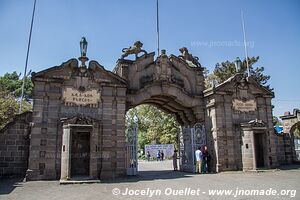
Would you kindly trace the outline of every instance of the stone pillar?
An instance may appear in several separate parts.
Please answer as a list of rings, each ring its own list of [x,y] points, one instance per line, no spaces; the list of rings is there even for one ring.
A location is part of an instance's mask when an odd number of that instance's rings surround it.
[[[87,127],[84,129],[91,129],[89,133],[87,134],[90,134],[90,162],[89,177],[93,179],[98,179],[98,164],[99,152],[100,148],[98,138],[99,140],[99,128],[100,128],[98,123],[94,123],[93,126],[94,127]]]
[[[113,97],[106,96],[101,98],[103,98],[103,112],[102,125],[103,127],[101,152],[102,154],[102,163],[100,175],[100,179],[112,179],[113,177],[114,168],[113,163],[113,158],[115,161],[115,142],[114,140],[115,136],[112,136],[112,131],[113,133],[112,126],[112,114],[113,116],[112,105]],[[107,91],[110,88],[106,88]]]
[[[250,132],[251,136],[252,150],[252,155],[253,159],[252,164],[253,170],[256,170],[257,169],[256,164],[257,163],[256,158],[256,148],[254,134],[256,134],[252,131]],[[261,152],[264,153],[266,152]]]
[[[120,98],[122,100],[117,101],[117,121],[116,125],[117,131],[116,129],[117,135],[117,139],[116,143],[117,147],[117,163],[116,176],[118,177],[122,177],[126,175],[126,169],[127,167],[125,163],[126,149],[125,127],[125,116],[126,110],[125,112],[126,106],[126,102],[125,98],[124,100]]]
[[[242,146],[242,158],[243,170],[246,171],[255,169],[256,165],[255,156],[254,142],[253,144],[254,138],[253,131],[252,131],[249,129],[243,129]]]
[[[62,148],[61,161],[61,180],[67,180],[70,178],[71,172],[71,167],[70,169],[71,163],[71,130],[69,125],[64,125],[63,128]]]

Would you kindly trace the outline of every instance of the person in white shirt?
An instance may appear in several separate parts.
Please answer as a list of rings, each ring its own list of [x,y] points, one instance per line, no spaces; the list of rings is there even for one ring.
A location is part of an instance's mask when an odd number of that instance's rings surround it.
[[[197,147],[199,148],[195,151],[196,165],[196,173],[200,173],[201,175],[202,171],[202,156],[201,147]]]

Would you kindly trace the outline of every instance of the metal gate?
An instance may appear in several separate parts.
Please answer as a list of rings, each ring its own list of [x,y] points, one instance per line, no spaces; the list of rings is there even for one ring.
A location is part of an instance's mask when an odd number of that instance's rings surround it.
[[[138,126],[137,124],[133,124],[128,127],[127,126],[126,140],[127,144],[126,161],[127,171],[127,175],[132,176],[137,175],[138,169],[138,130]]]
[[[188,172],[192,172],[194,173],[196,169],[194,152],[196,151],[198,147],[202,147],[207,144],[206,143],[206,136],[205,129],[204,125],[200,123],[196,123],[193,128],[187,127],[181,127],[181,131],[179,136],[180,148],[180,170],[183,171]]]

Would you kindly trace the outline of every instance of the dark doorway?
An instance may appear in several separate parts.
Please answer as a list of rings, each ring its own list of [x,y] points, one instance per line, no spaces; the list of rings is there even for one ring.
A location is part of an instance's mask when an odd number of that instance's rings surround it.
[[[263,140],[263,134],[261,133],[255,133],[254,136],[255,153],[256,163],[256,168],[260,168],[264,167],[264,158],[263,143],[264,145]]]
[[[85,176],[89,176],[90,158],[90,133],[88,132],[74,132],[72,135],[72,140],[71,169],[71,177]]]

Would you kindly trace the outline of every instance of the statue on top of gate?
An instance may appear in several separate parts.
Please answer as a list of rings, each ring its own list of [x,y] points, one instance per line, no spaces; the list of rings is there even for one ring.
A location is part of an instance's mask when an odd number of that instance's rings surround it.
[[[201,64],[199,62],[199,58],[195,56],[194,56],[187,51],[189,50],[185,47],[183,47],[178,50],[182,53],[178,57],[185,61],[190,67],[201,67]]]
[[[142,52],[145,54],[143,55],[147,55],[147,51],[141,49],[143,45],[143,43],[139,41],[136,41],[133,46],[131,46],[128,48],[123,48],[122,51],[123,53],[121,57],[123,59],[128,56],[132,54],[136,54],[135,55],[136,60],[138,58],[138,54]]]

